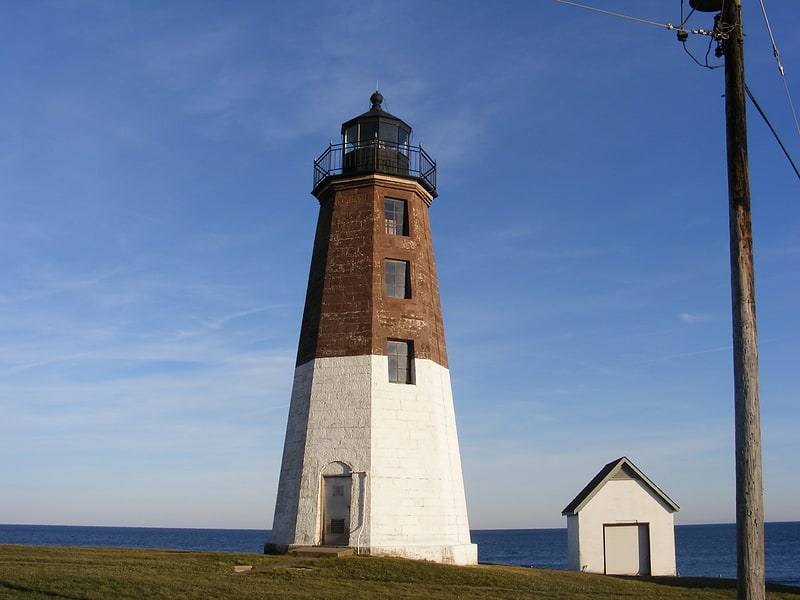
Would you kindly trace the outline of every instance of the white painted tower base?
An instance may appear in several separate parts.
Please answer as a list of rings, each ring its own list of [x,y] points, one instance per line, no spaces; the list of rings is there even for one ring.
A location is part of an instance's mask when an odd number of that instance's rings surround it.
[[[369,355],[350,357],[317,358],[296,367],[272,536],[272,548],[279,550],[327,544],[331,535],[327,505],[335,499],[327,495],[325,489],[349,502],[349,507],[341,516],[335,544],[353,547],[358,554],[395,556],[462,565],[477,563],[477,545],[471,544],[449,371],[431,360],[415,360],[415,385],[389,383],[387,356]]]

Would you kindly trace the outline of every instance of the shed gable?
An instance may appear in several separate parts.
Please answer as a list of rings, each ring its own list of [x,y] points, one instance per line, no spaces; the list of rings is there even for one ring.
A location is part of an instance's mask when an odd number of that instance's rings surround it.
[[[610,481],[621,481],[632,480],[640,482],[644,487],[649,488],[662,503],[665,509],[671,512],[677,512],[680,507],[673,501],[641,472],[627,457],[622,457],[605,465],[600,471],[568,505],[562,510],[562,515],[567,516],[574,515],[584,508],[593,497]]]

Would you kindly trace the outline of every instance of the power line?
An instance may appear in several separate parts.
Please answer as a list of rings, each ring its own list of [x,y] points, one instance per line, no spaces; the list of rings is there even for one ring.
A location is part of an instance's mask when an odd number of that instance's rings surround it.
[[[797,176],[800,180],[800,171],[794,162],[787,149],[781,140],[779,136],[762,109],[756,100],[749,87],[745,83],[745,90],[749,98],[769,128],[785,155]]]
[[[661,23],[610,11],[594,7],[581,4],[567,0],[553,0],[560,3],[584,9],[591,11],[641,23],[653,25],[671,30],[679,30],[679,33],[702,35],[707,35],[715,38],[719,38],[723,39],[727,38],[727,34],[715,31],[710,31],[702,29],[684,29],[683,24],[676,26],[670,23]]]
[[[675,26],[669,23],[665,24],[626,15],[606,10],[580,4],[566,0],[554,0],[557,2],[584,9],[625,19],[666,28],[671,29],[675,29]]]
[[[798,119],[786,79],[785,72],[769,21],[763,0],[760,0],[760,4],[765,22],[772,46],[773,51],[782,80],[793,117],[796,129],[800,136],[800,123],[798,123]]]
[[[554,0],[560,3],[579,8],[624,19],[666,28],[670,30],[678,30],[678,40],[682,42],[683,49],[697,65],[710,69],[715,69],[724,65],[713,66],[708,63],[708,56],[714,41],[718,43],[716,54],[720,57],[722,53],[720,44],[725,40],[729,39],[729,34],[733,27],[732,23],[725,25],[719,22],[719,14],[715,20],[715,25],[712,31],[700,29],[684,29],[685,24],[694,13],[693,8],[684,19],[684,4],[681,0],[681,24],[677,27],[669,23],[661,23],[581,4],[567,0]],[[800,134],[800,127],[785,77],[784,69],[774,39],[764,5],[763,0],[759,0],[772,44],[773,49],[784,84],[798,133]],[[704,63],[697,59],[686,46],[686,41],[689,33],[703,35],[707,35],[711,37],[705,57]],[[799,179],[800,173],[789,153],[779,136],[747,85],[744,85],[746,93],[777,141]]]

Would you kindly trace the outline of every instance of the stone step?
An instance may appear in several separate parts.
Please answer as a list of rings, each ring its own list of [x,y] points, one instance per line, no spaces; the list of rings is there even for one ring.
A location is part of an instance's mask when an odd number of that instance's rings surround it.
[[[287,554],[298,556],[313,558],[330,557],[337,557],[350,556],[354,555],[354,548],[335,546],[309,546],[307,547],[294,547],[289,550]]]

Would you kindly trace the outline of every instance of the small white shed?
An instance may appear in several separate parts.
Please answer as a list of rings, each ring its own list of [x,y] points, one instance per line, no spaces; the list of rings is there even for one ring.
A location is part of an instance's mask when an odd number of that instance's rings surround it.
[[[674,514],[680,507],[652,482],[625,456],[607,464],[563,510],[561,514],[567,517],[568,543],[568,569],[613,575],[676,576],[674,525]]]

